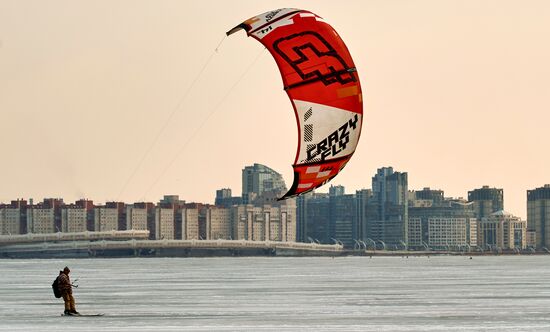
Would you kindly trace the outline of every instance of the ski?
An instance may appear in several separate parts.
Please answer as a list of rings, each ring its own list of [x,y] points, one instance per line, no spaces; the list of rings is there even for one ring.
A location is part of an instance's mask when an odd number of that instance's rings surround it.
[[[80,317],[97,317],[104,316],[104,314],[103,313],[99,313],[97,314],[61,314],[61,316],[65,316]]]

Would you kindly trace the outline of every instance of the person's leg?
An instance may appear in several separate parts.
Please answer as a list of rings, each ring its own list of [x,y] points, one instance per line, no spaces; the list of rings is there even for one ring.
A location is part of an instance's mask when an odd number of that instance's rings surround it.
[[[69,313],[71,309],[70,298],[73,295],[71,295],[66,292],[62,293],[62,295],[64,302],[64,309],[65,307],[64,313],[67,314]]]
[[[75,300],[72,294],[69,294],[69,300],[70,312],[74,313],[78,313],[75,308]]]

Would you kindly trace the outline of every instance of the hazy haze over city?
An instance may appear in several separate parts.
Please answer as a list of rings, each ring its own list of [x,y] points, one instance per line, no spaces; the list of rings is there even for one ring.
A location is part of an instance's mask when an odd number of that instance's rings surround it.
[[[217,52],[213,52],[229,29],[256,14],[283,7],[308,9],[325,18],[345,40],[357,66],[363,88],[365,113],[363,132],[356,153],[343,172],[330,183],[344,185],[348,193],[371,186],[371,178],[378,167],[387,166],[409,173],[409,189],[444,189],[446,196],[467,197],[467,191],[487,185],[504,189],[505,210],[526,218],[526,191],[550,182],[550,162],[548,128],[550,121],[550,1],[457,1],[192,1],[32,1],[0,0],[0,139],[3,147],[0,168],[0,203],[19,198],[63,197],[67,203],[84,197],[98,201],[156,201],[165,194],[176,194],[187,201],[214,202],[215,190],[227,186],[240,196],[242,167],[258,162],[283,174],[288,186],[292,181],[292,168],[297,146],[297,127],[290,102],[283,90],[279,72],[270,54],[257,42],[242,32],[224,39]]]

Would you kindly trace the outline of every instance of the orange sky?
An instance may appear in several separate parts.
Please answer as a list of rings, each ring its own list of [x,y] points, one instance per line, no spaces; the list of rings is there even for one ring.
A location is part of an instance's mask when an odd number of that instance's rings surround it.
[[[505,208],[516,215],[526,217],[526,190],[550,183],[550,159],[547,129],[550,122],[550,1],[441,1],[175,1],[33,1],[0,0],[0,138],[3,146],[0,167],[0,202],[20,198],[62,197],[68,202],[84,197],[100,202],[119,199],[130,203],[144,198],[155,202],[164,194],[176,194],[188,201],[213,202],[216,188],[230,187],[237,196],[241,191],[241,168],[254,162],[263,163],[282,173],[290,186],[297,141],[297,131],[292,107],[284,91],[275,63],[259,43],[239,32],[224,40],[217,53],[212,53],[228,29],[250,17],[269,10],[288,6],[310,10],[325,18],[342,35],[357,65],[364,91],[365,111],[363,132],[355,157],[332,183],[345,185],[348,193],[371,186],[371,178],[378,167],[392,165],[396,170],[409,172],[409,189],[429,187],[445,190],[447,196],[466,197],[469,190],[486,185],[504,188]],[[193,82],[210,55],[212,59],[197,80]]]

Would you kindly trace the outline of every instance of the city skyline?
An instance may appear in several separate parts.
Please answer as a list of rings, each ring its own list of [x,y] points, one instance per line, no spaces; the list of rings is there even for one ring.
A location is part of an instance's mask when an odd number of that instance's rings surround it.
[[[408,190],[408,172],[395,171],[392,167],[380,167],[372,178],[372,188],[346,194],[344,186],[330,186],[328,194],[312,192],[294,199],[278,200],[279,195],[287,191],[280,174],[265,165],[256,164],[242,168],[242,195],[234,196],[229,188],[217,189],[215,205],[197,202],[189,203],[175,195],[165,195],[157,204],[150,202],[110,202],[95,205],[92,200],[81,200],[67,205],[62,198],[46,198],[41,202],[14,200],[9,204],[0,204],[0,235],[8,235],[8,240],[17,241],[18,234],[31,234],[76,233],[136,230],[149,232],[140,235],[152,240],[186,240],[237,239],[257,241],[310,242],[325,244],[338,243],[349,249],[361,246],[367,249],[367,241],[375,251],[378,247],[408,250],[454,249],[460,251],[465,248],[484,250],[540,250],[548,252],[548,227],[550,199],[550,184],[528,191],[529,218],[525,220],[505,210],[503,190],[486,186],[468,191],[468,200],[445,196],[443,190],[436,189]]]
[[[226,3],[222,2],[185,3],[168,1],[160,5],[146,1],[112,3],[107,12],[101,3],[56,1],[28,4],[5,0],[0,3],[0,137],[4,145],[0,175],[0,202],[20,198],[61,196],[72,202],[84,196],[113,201],[152,201],[168,192],[212,203],[215,190],[222,187],[239,188],[241,167],[257,161],[279,171],[288,185],[292,180],[292,162],[296,149],[297,136],[295,120],[276,67],[268,53],[241,33],[221,41],[226,30],[258,13],[289,5],[284,1]],[[296,1],[293,6],[311,10],[329,21],[345,40],[356,63],[364,91],[365,116],[362,137],[353,159],[331,184],[342,184],[352,192],[366,187],[379,165],[391,165],[410,174],[409,188],[442,188],[448,196],[466,198],[467,191],[485,185],[504,189],[506,209],[526,220],[526,191],[549,183],[550,156],[544,155],[546,124],[550,121],[547,77],[550,72],[550,46],[543,41],[550,32],[550,3],[543,1],[453,1],[418,1],[414,3],[354,0],[343,5],[329,1]],[[351,21],[349,12],[361,13]],[[327,185],[317,192],[328,192]]]
[[[275,197],[286,190],[286,188],[283,183],[279,182],[282,187],[276,187],[267,189],[263,188],[263,182],[256,179],[255,184],[256,188],[248,188],[248,184],[253,182],[248,174],[249,170],[260,173],[265,172],[271,172],[276,178],[275,182],[280,180],[280,173],[265,165],[254,163],[253,165],[247,166],[243,166],[241,174],[241,192],[236,191],[232,188],[223,187],[219,186],[212,194],[212,198],[207,201],[196,200],[191,197],[181,197],[176,193],[165,193],[159,198],[151,200],[138,200],[133,202],[121,200],[97,200],[92,197],[79,197],[73,200],[75,204],[82,201],[93,201],[95,206],[106,205],[113,203],[121,203],[129,205],[136,204],[148,204],[156,202],[162,204],[167,198],[180,199],[187,204],[202,204],[216,206],[225,206],[225,203],[218,204],[218,195],[223,198],[244,200],[249,191],[254,192],[273,191]],[[505,194],[503,189],[484,184],[468,190],[465,195],[456,196],[446,195],[446,188],[435,188],[427,186],[423,186],[418,188],[412,188],[405,186],[406,190],[405,197],[401,198],[393,198],[406,201],[413,199],[414,195],[423,192],[427,190],[440,193],[442,199],[455,199],[473,202],[479,199],[489,200],[493,197],[474,196],[486,191],[494,191],[499,193],[499,203],[493,207],[492,205],[485,207],[485,213],[480,212],[480,216],[487,216],[495,211],[503,210],[517,215],[517,213],[507,208],[504,200]],[[65,197],[58,195],[44,197],[13,197],[5,201],[0,200],[0,204],[8,204],[14,201],[22,200],[26,201],[31,205],[35,202],[42,205],[41,199],[46,201],[51,200],[60,200],[65,204],[70,205],[69,200],[65,201]],[[337,195],[354,194],[346,189],[347,187],[341,184],[331,183],[327,185],[327,190],[315,190],[311,193],[324,194],[329,194],[332,192],[338,192]],[[388,171],[392,174],[403,176],[406,183],[410,179],[408,170],[393,171],[394,166],[383,166],[378,168],[372,180],[380,176],[386,177],[386,173],[379,173]],[[356,190],[356,193],[367,191],[371,191],[375,197],[383,188],[377,188],[369,187],[362,187]],[[527,190],[526,193],[525,206],[528,202],[527,195],[531,192],[541,189],[549,188],[550,184],[542,184]],[[268,183],[272,185],[271,175],[264,177],[263,180],[269,179]],[[407,197],[412,193],[413,197]],[[475,207],[476,211],[480,207]],[[524,220],[528,219],[521,217]]]

